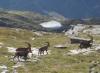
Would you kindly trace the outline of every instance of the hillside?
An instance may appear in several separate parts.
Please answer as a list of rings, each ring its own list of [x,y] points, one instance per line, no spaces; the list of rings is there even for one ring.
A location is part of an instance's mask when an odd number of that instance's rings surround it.
[[[31,29],[35,30],[39,30],[41,27],[40,28],[39,24],[44,21],[48,21],[50,18],[47,17],[39,14],[37,13],[26,12],[22,12],[18,11],[20,12],[14,11],[1,11],[0,14],[0,26],[8,27],[19,28],[29,29],[33,30]]]
[[[37,32],[33,32],[28,30],[8,28],[1,28],[0,26],[0,72],[5,71],[5,70],[9,72],[7,73],[13,73],[11,72],[17,71],[19,73],[81,73],[89,73],[90,66],[91,67],[95,65],[95,67],[94,71],[100,72],[100,59],[99,55],[100,56],[99,52],[96,51],[91,53],[90,51],[89,53],[87,48],[86,53],[75,54],[73,55],[68,55],[68,52],[69,54],[71,50],[75,50],[75,48],[78,52],[78,44],[70,44],[69,42],[69,38],[63,34],[61,33],[51,33]],[[19,47],[27,47],[27,43],[26,45],[25,42],[30,42],[32,46],[33,50],[35,47],[37,51],[38,49],[38,48],[46,44],[44,43],[46,42],[48,41],[50,42],[50,46],[49,49],[50,53],[46,55],[38,56],[34,54],[32,58],[25,62],[21,61],[22,62],[12,61],[12,58],[11,58],[14,54],[13,50],[14,50]],[[59,48],[55,48],[54,46],[58,44],[66,44],[67,47],[63,49]],[[99,45],[100,43],[99,36],[93,35],[96,42],[97,40]],[[90,38],[86,36],[86,35],[81,33],[81,37],[84,37],[88,38]],[[95,49],[94,47],[93,49]],[[39,35],[40,34],[42,35]],[[84,52],[84,49],[83,50]]]
[[[18,28],[27,29],[35,31],[53,31],[55,30],[47,29],[45,30],[42,26],[38,25],[41,23],[46,22],[53,20],[60,22],[63,26],[63,28],[56,31],[59,32],[59,31],[62,32],[64,30],[68,29],[70,25],[70,24],[74,24],[74,25],[78,24],[93,25],[99,25],[100,23],[100,18],[95,18],[81,19],[69,19],[65,18],[62,16],[56,13],[51,13],[48,15],[44,15],[36,12],[24,11],[17,11],[11,10],[13,11],[6,10],[2,10],[1,8],[0,13],[0,26],[3,27]]]
[[[35,31],[41,30],[45,29],[38,24],[52,20],[55,20],[61,22],[63,24],[65,20],[66,19],[59,18],[61,17],[57,18],[50,16],[40,14],[35,12],[23,11],[13,11],[1,10],[0,13],[0,26],[7,27],[16,28],[20,28],[32,30]]]

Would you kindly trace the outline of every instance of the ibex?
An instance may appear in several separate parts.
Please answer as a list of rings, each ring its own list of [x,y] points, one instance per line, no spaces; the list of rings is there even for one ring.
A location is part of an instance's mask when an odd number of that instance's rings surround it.
[[[39,49],[38,55],[41,55],[43,52],[43,55],[45,50],[48,55],[48,47],[50,46],[49,42],[45,42],[47,43],[47,45],[40,48]]]
[[[90,40],[86,41],[81,41],[79,47],[79,48],[83,49],[81,48],[86,48],[90,47],[91,49],[93,42],[93,36],[88,35],[90,38]]]
[[[28,47],[24,48],[17,48],[15,54],[14,59],[13,57],[13,61],[16,56],[18,59],[19,62],[19,57],[23,57],[25,60],[26,62],[27,58],[29,52],[32,53],[31,48],[31,44],[26,42],[28,45]]]

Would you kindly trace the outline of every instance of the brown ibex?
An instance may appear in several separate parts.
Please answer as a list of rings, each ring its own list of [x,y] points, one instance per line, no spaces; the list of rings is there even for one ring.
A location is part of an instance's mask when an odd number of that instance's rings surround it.
[[[19,62],[19,57],[23,57],[25,60],[26,62],[27,58],[29,52],[32,53],[31,48],[31,44],[27,42],[24,42],[28,44],[28,47],[24,48],[17,48],[13,59],[13,61],[15,57],[16,58],[17,56],[18,60]]]
[[[81,41],[79,47],[79,48],[83,49],[81,48],[86,48],[90,47],[91,49],[93,42],[93,36],[88,35],[90,38],[90,40],[85,41]]]
[[[46,41],[47,45],[40,48],[39,47],[38,55],[41,55],[43,52],[43,55],[45,50],[48,55],[48,47],[51,45],[49,44],[51,43],[47,42]]]

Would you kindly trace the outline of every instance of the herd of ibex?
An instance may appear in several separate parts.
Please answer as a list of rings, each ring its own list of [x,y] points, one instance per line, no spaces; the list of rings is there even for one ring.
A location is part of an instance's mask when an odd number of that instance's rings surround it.
[[[18,61],[20,61],[19,58],[22,57],[24,57],[22,58],[26,61],[28,57],[28,53],[32,53],[31,46],[31,44],[27,42],[26,42],[28,45],[28,47],[24,48],[17,48],[15,54],[13,58],[13,61],[17,56]],[[48,44],[44,46],[40,48],[39,47],[38,55],[44,54],[44,52],[45,50],[48,55],[48,47],[50,46],[49,42],[45,42]]]
[[[32,53],[31,46],[31,44],[27,42],[26,42],[28,45],[28,47],[24,48],[17,48],[14,56],[13,59],[14,61],[14,58],[17,58],[19,62],[19,58],[22,57],[24,57],[22,58],[26,61],[28,57],[28,53]],[[93,37],[92,36],[88,36],[90,37],[90,40],[84,40],[83,42],[83,40],[79,42],[79,48],[82,48],[80,49],[85,48],[86,48],[90,47],[91,49],[93,42]],[[50,43],[48,42],[46,42],[46,45],[38,49],[38,55],[44,54],[44,52],[45,50],[48,55],[48,48],[50,45]]]

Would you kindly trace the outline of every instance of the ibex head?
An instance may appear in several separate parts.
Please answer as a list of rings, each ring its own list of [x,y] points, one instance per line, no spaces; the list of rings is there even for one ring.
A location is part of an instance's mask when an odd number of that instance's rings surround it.
[[[24,42],[27,44],[28,44],[27,50],[28,48],[29,52],[32,52],[31,48],[31,44],[28,42]]]

